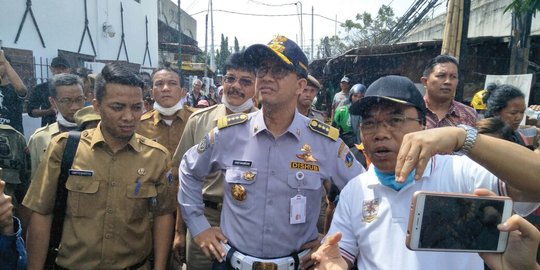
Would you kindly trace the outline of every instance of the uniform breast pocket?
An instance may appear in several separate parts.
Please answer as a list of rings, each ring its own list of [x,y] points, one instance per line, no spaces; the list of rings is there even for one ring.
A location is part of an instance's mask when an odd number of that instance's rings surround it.
[[[307,171],[295,171],[297,172],[292,172],[288,174],[288,185],[295,190],[299,189],[305,192],[320,192],[321,185],[322,185],[321,181],[322,181],[320,176],[318,173]]]
[[[125,210],[128,221],[132,221],[141,219],[148,215],[152,204],[157,204],[156,198],[157,194],[157,190],[154,183],[143,183],[141,184],[133,183],[127,185],[126,197],[127,197]]]
[[[78,176],[72,175],[68,177],[66,183],[66,187],[68,191],[68,197],[67,201],[68,213],[75,217],[89,217],[95,214],[94,208],[89,207],[96,204],[97,198],[97,193],[99,189],[100,183],[91,177],[85,176]]]
[[[248,201],[253,200],[248,194],[253,194],[248,189],[257,181],[257,169],[253,168],[240,168],[232,167],[234,168],[227,169],[225,175],[225,179],[227,183],[225,187],[225,192],[229,194],[233,198],[233,202],[238,205],[246,205]]]

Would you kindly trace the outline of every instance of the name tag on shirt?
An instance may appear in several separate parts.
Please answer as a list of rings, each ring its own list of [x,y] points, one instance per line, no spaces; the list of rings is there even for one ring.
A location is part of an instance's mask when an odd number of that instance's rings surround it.
[[[93,173],[95,173],[91,170],[79,170],[69,169],[69,175],[82,176],[87,176],[85,177],[93,176]]]
[[[302,195],[297,195],[290,199],[290,224],[298,224],[305,223],[306,221],[306,197]]]

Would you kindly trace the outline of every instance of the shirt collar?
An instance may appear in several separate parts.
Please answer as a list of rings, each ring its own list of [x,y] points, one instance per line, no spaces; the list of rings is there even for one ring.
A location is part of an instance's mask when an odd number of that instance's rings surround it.
[[[95,148],[97,145],[106,144],[107,144],[105,140],[104,139],[101,127],[101,121],[95,129],[94,129],[90,145],[91,148]],[[134,133],[128,142],[129,147],[137,152],[141,152],[142,151],[140,142],[144,140],[144,138],[140,138],[142,137],[135,133]]]
[[[304,121],[302,121],[305,116],[301,115],[296,109],[295,111],[294,117],[292,122],[287,129],[285,133],[289,133],[296,137],[300,141],[300,132],[306,125]],[[264,130],[267,130],[267,127],[264,121],[263,110],[259,110],[253,113],[253,118],[251,132],[252,130],[252,137]]]

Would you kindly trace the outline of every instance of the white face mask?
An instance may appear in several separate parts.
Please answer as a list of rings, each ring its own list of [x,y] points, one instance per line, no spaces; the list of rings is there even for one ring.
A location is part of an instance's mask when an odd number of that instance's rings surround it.
[[[163,107],[156,102],[154,102],[153,108],[161,114],[165,116],[171,116],[181,109],[182,109],[183,105],[182,101],[180,100],[178,103],[171,107],[167,108]]]
[[[222,101],[226,108],[227,108],[233,112],[236,113],[238,113],[250,110],[254,105],[252,98],[247,99],[244,103],[238,106],[230,105],[224,93],[224,99],[223,97]]]
[[[59,125],[70,128],[75,127],[77,127],[77,125],[76,123],[70,122],[64,118],[62,114],[58,111],[56,115],[56,121],[57,121]]]

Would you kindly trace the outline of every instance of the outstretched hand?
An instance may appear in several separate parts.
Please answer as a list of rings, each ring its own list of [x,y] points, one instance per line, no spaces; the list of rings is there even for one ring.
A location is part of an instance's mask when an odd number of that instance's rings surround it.
[[[431,157],[437,154],[450,154],[462,146],[466,136],[465,130],[458,127],[440,127],[442,128],[430,129],[409,133],[404,136],[402,142],[397,158],[396,168],[395,166],[396,181],[400,183],[404,182],[412,171],[416,169],[414,179],[419,180],[423,174],[426,167]]]
[[[329,270],[348,269],[348,265],[345,259],[341,255],[339,248],[339,242],[341,239],[342,235],[340,232],[336,232],[335,234],[327,236],[323,244],[319,248],[318,250],[311,255],[312,260],[315,261],[315,270]]]

